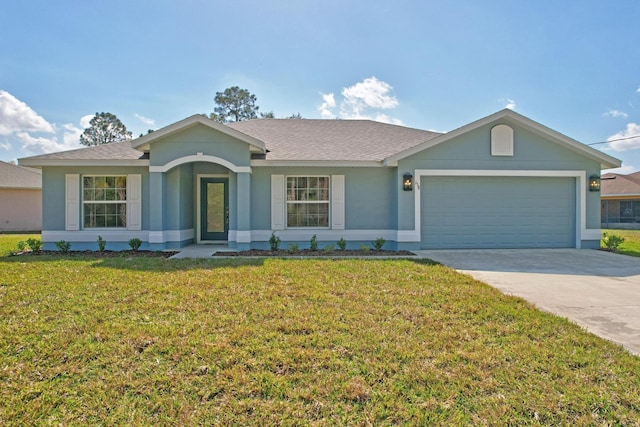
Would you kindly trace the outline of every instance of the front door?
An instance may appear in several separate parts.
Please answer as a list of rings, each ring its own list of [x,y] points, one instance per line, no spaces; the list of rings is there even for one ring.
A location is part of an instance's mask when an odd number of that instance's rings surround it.
[[[202,241],[228,241],[229,215],[228,178],[201,178],[201,223],[200,225]]]

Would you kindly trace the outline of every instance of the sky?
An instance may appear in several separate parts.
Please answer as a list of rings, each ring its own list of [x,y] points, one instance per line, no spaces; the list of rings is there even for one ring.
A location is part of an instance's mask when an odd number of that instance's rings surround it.
[[[299,113],[305,118],[369,119],[445,133],[507,107],[587,145],[640,135],[640,2],[636,0],[603,1],[581,0],[439,0],[270,0],[198,1],[194,0],[22,1],[0,0],[0,160],[7,161],[44,153],[79,148],[79,137],[97,111],[114,113],[136,136],[168,125],[194,114],[213,113],[215,93],[236,85],[256,95],[260,112],[273,112],[276,118]],[[622,174],[640,170],[640,137],[593,146],[623,161]]]

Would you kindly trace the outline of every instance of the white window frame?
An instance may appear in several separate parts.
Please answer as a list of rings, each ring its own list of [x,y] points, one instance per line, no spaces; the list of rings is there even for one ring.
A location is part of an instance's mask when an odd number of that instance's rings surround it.
[[[284,220],[286,229],[330,229],[332,224],[331,220],[332,200],[331,194],[332,188],[332,178],[330,174],[324,175],[314,175],[299,174],[295,175],[284,175],[284,205],[285,203]],[[288,200],[287,192],[288,190],[288,178],[327,178],[329,185],[327,192],[327,200],[306,201],[292,200]],[[289,226],[288,219],[288,208],[289,204],[327,204],[327,226]]]
[[[84,174],[80,176],[80,185],[81,203],[82,207],[81,212],[81,218],[82,228],[86,230],[128,230],[130,220],[129,215],[129,209],[130,209],[128,201],[129,197],[129,176],[126,174]],[[103,178],[112,177],[116,178],[119,177],[125,177],[125,186],[126,196],[124,200],[112,200],[90,201],[86,201],[84,197],[84,189],[85,191],[84,180],[85,177],[105,177]],[[87,227],[85,224],[85,208],[87,204],[124,204],[126,210],[125,221],[125,225],[120,227],[119,226],[101,227]]]

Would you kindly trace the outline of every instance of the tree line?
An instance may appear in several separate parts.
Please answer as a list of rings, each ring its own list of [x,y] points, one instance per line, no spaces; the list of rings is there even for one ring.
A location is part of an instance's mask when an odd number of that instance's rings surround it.
[[[203,115],[221,123],[227,123],[260,118],[264,119],[275,118],[273,111],[264,113],[259,111],[259,107],[256,103],[258,98],[245,89],[241,89],[237,86],[232,86],[221,92],[216,92],[214,99],[215,105],[213,113]],[[96,113],[89,123],[89,127],[85,129],[80,137],[81,145],[92,146],[134,139],[131,133],[117,116],[108,112]],[[303,119],[299,112],[286,117],[290,119]],[[154,132],[150,128],[147,133]]]

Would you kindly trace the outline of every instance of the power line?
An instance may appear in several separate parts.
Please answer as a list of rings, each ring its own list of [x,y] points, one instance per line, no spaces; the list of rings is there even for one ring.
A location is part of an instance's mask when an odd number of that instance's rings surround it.
[[[590,145],[606,144],[612,142],[627,140],[636,138],[640,138],[640,135],[636,135],[636,136],[627,137],[623,138],[614,139],[606,141],[599,142],[588,144],[585,145],[592,146]]]

